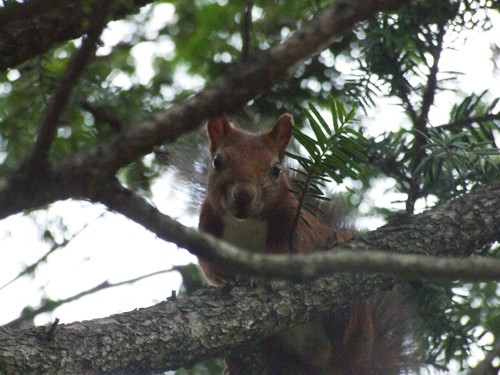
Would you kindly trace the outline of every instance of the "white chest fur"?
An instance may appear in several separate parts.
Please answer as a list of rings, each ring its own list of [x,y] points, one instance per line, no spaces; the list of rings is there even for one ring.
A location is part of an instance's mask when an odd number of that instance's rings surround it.
[[[255,252],[263,252],[266,246],[267,230],[267,222],[253,219],[247,219],[243,220],[228,216],[224,216],[224,221],[225,225],[223,233],[223,239],[228,242],[239,247]]]

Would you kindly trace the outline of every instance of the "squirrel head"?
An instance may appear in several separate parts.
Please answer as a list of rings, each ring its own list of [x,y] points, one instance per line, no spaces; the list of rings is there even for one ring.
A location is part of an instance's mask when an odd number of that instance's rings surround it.
[[[286,149],[290,142],[292,134],[293,120],[292,116],[287,114],[281,115],[269,130],[259,133],[252,133],[236,128],[226,115],[209,120],[207,127],[210,163],[207,196],[215,207],[224,215],[229,215],[238,219],[254,219],[263,220],[283,203],[283,199],[288,199],[288,192],[289,186],[283,164]]]

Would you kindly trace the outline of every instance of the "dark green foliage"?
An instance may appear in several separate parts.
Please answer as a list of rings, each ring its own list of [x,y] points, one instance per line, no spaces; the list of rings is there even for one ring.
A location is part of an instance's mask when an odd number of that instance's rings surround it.
[[[500,303],[498,285],[494,283],[482,283],[462,284],[457,282],[443,283],[436,283],[424,282],[416,294],[416,302],[419,307],[419,313],[421,317],[422,330],[429,333],[425,338],[428,349],[426,356],[428,363],[445,370],[448,363],[452,360],[457,361],[463,371],[467,366],[467,361],[471,354],[471,346],[487,351],[491,350],[491,343],[487,340],[481,340],[487,335],[494,333],[496,338],[500,328],[498,324],[499,320],[498,305]]]
[[[500,2],[484,0],[431,0],[413,2],[395,14],[384,14],[362,24],[335,42],[325,51],[301,64],[284,80],[251,102],[248,107],[233,115],[253,129],[268,125],[283,112],[290,112],[297,120],[303,117],[303,106],[316,140],[297,128],[294,135],[311,157],[294,155],[303,173],[298,192],[308,191],[316,198],[323,199],[322,187],[330,180],[348,185],[354,176],[361,181],[347,192],[347,201],[355,208],[363,204],[371,187],[378,181],[390,178],[393,192],[412,197],[409,203],[412,212],[416,202],[425,207],[427,200],[437,205],[460,195],[478,185],[500,177],[498,147],[500,117],[499,100],[486,90],[480,93],[463,92],[456,79],[459,75],[452,67],[447,73],[439,71],[440,56],[445,49],[462,47],[454,41],[465,31],[483,32],[491,28],[490,13],[498,10]],[[53,160],[109,140],[125,128],[129,128],[192,94],[205,83],[213,82],[241,60],[244,1],[176,1],[159,1],[145,11],[125,21],[125,34],[118,43],[100,51],[82,78],[62,119],[59,133],[50,155]],[[444,369],[452,359],[466,368],[471,345],[488,332],[500,339],[499,289],[496,283],[467,284],[456,282],[438,284],[424,280],[415,298],[423,314],[422,327],[428,363]],[[52,98],[57,84],[79,42],[68,42],[49,52],[0,75],[0,181],[17,168],[32,148],[44,110]],[[280,0],[255,2],[250,34],[249,59],[263,49],[279,43],[330,2]],[[206,156],[197,136],[189,135],[180,142],[186,156],[176,159],[173,147],[166,148],[167,166],[188,177],[197,199],[201,200],[203,185],[195,175],[203,175]],[[146,157],[131,164],[120,172],[121,181],[144,196],[151,196],[150,186],[163,169],[153,158]],[[381,128],[377,137],[370,136],[366,124],[379,105],[379,97],[398,105],[404,116],[398,127]],[[171,45],[171,52],[154,49],[151,81],[141,80],[133,54],[134,47],[158,41]],[[436,96],[443,92],[452,93],[452,103],[438,110],[449,115],[444,124],[435,124],[430,112]],[[169,4],[175,7],[175,17],[152,31],[148,21],[157,9]],[[400,208],[383,206],[375,202],[367,210],[367,214],[387,218]],[[359,121],[352,125],[354,110],[346,111],[340,101],[334,99],[331,106],[320,107],[331,95],[360,109]],[[189,373],[220,373],[220,362],[206,366],[198,365]],[[498,246],[481,248],[481,255],[498,255]],[[326,108],[334,115],[331,127],[321,114]],[[45,240],[51,245],[59,245],[49,229]],[[33,277],[37,264],[26,267],[26,275]],[[2,7],[14,6],[17,1],[2,1]],[[369,139],[361,143],[360,133]],[[299,128],[306,122],[296,121]],[[185,79],[188,74],[197,80]]]
[[[362,143],[367,144],[368,140],[346,125],[354,120],[355,108],[346,113],[344,104],[330,96],[330,109],[333,127],[329,125],[314,105],[309,103],[309,110],[305,108],[303,110],[316,139],[312,138],[297,128],[294,128],[293,135],[300,145],[304,147],[307,153],[307,157],[289,153],[288,157],[295,159],[304,170],[295,171],[311,181],[312,186],[317,185],[327,177],[340,184],[345,177],[355,178],[361,167],[357,161],[367,161]],[[315,198],[322,198],[318,194]]]
[[[303,208],[316,215],[318,210],[317,206],[308,203],[310,199],[318,201],[331,200],[325,195],[326,184],[332,181],[341,184],[346,176],[355,180],[362,169],[359,162],[366,162],[365,145],[369,142],[361,134],[348,126],[354,120],[355,108],[347,112],[343,103],[331,96],[329,105],[332,125],[328,124],[319,111],[312,103],[308,103],[308,108],[303,108],[304,114],[308,120],[315,137],[314,139],[294,126],[293,133],[294,138],[305,150],[305,155],[301,155],[287,152],[287,156],[299,164],[300,168],[291,168],[296,174],[294,181],[294,192],[298,202],[297,214],[292,227],[291,236],[297,235],[296,230],[299,218],[305,220],[300,213]],[[293,250],[293,238],[290,238],[290,245]]]
[[[429,188],[434,189],[445,186],[451,189],[450,196],[460,195],[469,188],[469,184],[476,184],[482,181],[489,179],[499,173],[494,156],[497,161],[500,154],[499,148],[492,147],[493,143],[490,141],[483,141],[477,142],[475,137],[470,130],[466,130],[451,136],[434,128],[429,128],[425,148],[428,154],[423,161],[417,168],[415,173],[423,175],[428,180]]]

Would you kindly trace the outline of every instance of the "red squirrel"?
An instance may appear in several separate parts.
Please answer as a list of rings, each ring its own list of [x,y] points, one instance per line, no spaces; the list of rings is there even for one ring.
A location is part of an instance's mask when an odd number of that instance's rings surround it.
[[[269,130],[259,133],[252,133],[236,128],[225,115],[209,120],[207,127],[210,159],[207,194],[201,208],[199,229],[247,250],[269,253],[290,253],[290,236],[298,205],[283,165],[285,153],[292,136],[293,117],[284,113]],[[377,368],[374,347],[375,343],[381,345],[374,326],[371,302],[365,301],[322,320],[295,327],[264,341],[260,345],[274,374],[326,375],[397,374],[398,366],[393,363],[386,368]],[[301,234],[292,238],[294,251],[307,252],[328,245],[342,244],[351,238],[351,233],[330,227],[305,210],[302,214],[308,223],[300,219],[296,230]],[[209,281],[217,287],[235,279],[237,275],[203,259],[199,259],[199,265]],[[226,373],[235,374],[228,368]],[[386,360],[381,356],[380,361]]]

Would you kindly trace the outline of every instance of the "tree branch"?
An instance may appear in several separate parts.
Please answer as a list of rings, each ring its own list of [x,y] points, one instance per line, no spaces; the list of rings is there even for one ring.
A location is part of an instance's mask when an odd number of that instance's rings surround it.
[[[411,88],[411,85],[403,75],[402,72],[400,77],[398,77],[400,82],[397,88],[398,97],[400,98],[402,102],[404,107],[407,111],[413,124],[416,124],[418,121],[418,115],[410,99],[409,94],[409,88]]]
[[[8,4],[0,9],[0,24],[4,25],[8,25],[9,23],[18,22],[31,18],[43,13],[50,13],[65,3],[66,0],[54,0],[50,1],[42,0],[30,0],[23,3]]]
[[[413,123],[414,133],[413,157],[411,163],[411,169],[412,181],[406,203],[406,210],[408,214],[412,214],[414,210],[414,206],[421,193],[420,188],[420,176],[416,174],[416,170],[424,159],[425,155],[424,145],[426,144],[427,126],[429,112],[433,104],[437,88],[437,76],[439,69],[439,62],[443,46],[443,40],[446,32],[444,25],[438,25],[440,28],[436,38],[436,45],[430,49],[433,57],[433,64],[429,67],[430,71],[427,80],[420,111],[417,121]],[[432,44],[431,40],[428,44]]]
[[[88,112],[93,116],[96,121],[100,121],[108,124],[113,131],[113,132],[118,133],[124,129],[124,125],[119,119],[108,112],[105,107],[96,105],[87,101],[81,101],[80,104],[83,109]]]
[[[62,242],[58,243],[54,242],[50,248],[43,256],[33,263],[24,267],[24,269],[20,272],[13,278],[4,284],[0,286],[0,290],[5,288],[20,278],[34,273],[39,266],[43,263],[47,261],[48,257],[54,252],[60,249],[65,247],[91,225],[104,216],[104,212],[91,221],[87,223],[79,230],[75,233],[72,234],[70,238],[64,238]]]
[[[241,33],[242,35],[242,41],[241,60],[248,60],[250,53],[251,34],[252,22],[252,11],[254,3],[254,0],[245,0],[245,6],[244,11],[242,19],[242,29]]]
[[[106,25],[108,12],[113,0],[106,0],[94,5],[89,21],[90,23],[86,36],[83,40],[80,48],[73,56],[59,82],[55,96],[45,111],[37,138],[31,154],[26,161],[25,167],[32,173],[42,173],[45,171],[51,146],[56,137],[59,121],[70,100],[71,94],[75,87],[84,70],[96,52],[98,40],[102,31]]]
[[[492,113],[481,116],[465,118],[449,123],[436,126],[436,128],[447,130],[452,130],[472,125],[474,123],[486,122],[491,121],[500,120],[500,112]]]
[[[79,37],[86,33],[87,29],[83,21],[88,16],[82,2],[77,0],[50,0],[33,0],[24,3],[12,5],[8,7],[0,8],[0,71],[3,71],[44,53],[62,43]],[[111,19],[120,19],[136,12],[141,7],[155,0],[131,0],[129,1],[118,1],[112,10]],[[96,4],[100,1],[91,0],[88,5]]]
[[[321,279],[301,285],[286,285],[276,292],[264,292],[260,289],[236,288],[229,293],[215,289],[205,290],[193,298],[187,298],[174,302],[167,302],[148,308],[93,321],[58,326],[50,337],[44,327],[14,332],[7,330],[0,334],[0,367],[7,373],[43,372],[41,368],[70,373],[85,373],[158,372],[189,365],[200,360],[223,354],[248,341],[258,340],[278,332],[293,324],[300,324],[314,319],[347,303],[346,295],[350,296],[352,302],[389,287],[392,279],[357,274]],[[352,249],[363,245],[375,248],[386,248],[396,251],[463,256],[468,255],[475,249],[500,238],[499,218],[500,212],[500,180],[490,185],[482,187],[456,201],[410,219],[403,223],[389,224],[348,244]],[[193,236],[195,232],[162,215],[155,209],[127,190],[116,185],[106,189],[104,202],[149,228],[163,238],[170,236],[189,244],[200,254],[221,258],[225,265],[230,264],[226,252],[234,250],[205,235]],[[274,257],[242,253],[250,264],[257,262],[256,271]],[[305,278],[312,276],[310,270],[293,262],[299,257],[294,254],[285,261]],[[323,272],[321,266],[314,271]],[[419,276],[413,272],[408,277]]]
[[[283,78],[296,64],[327,47],[335,39],[352,28],[356,23],[374,16],[378,11],[390,11],[408,0],[383,0],[357,1],[338,0],[304,25],[285,42],[260,53],[250,62],[237,64],[229,73],[197,94],[161,113],[156,114],[151,120],[129,127],[129,131],[123,132],[107,143],[69,156],[62,160],[53,164],[51,170],[38,179],[18,173],[13,175],[8,181],[0,181],[0,218],[28,209],[36,208],[55,201],[70,198],[95,198],[101,188],[118,170],[140,157],[153,151],[155,146],[174,141],[182,135],[197,128],[202,120],[212,117],[225,111],[229,112],[240,107],[253,98],[272,87],[274,83]]]
[[[195,296],[180,299],[175,302],[164,302],[150,308],[140,309],[106,318],[58,326],[50,340],[46,326],[17,331],[0,330],[0,367],[4,374],[37,373],[63,373],[86,374],[161,373],[167,370],[190,366],[199,361],[227,353],[248,342],[259,340],[281,331],[293,324],[301,324],[319,317],[340,307],[368,296],[373,290],[388,289],[393,282],[376,277],[348,277],[321,279],[311,283],[286,285],[276,292],[266,291],[262,288],[237,287],[228,292],[213,288],[203,290]],[[353,298],[347,301],[346,292]]]
[[[247,342],[261,339],[278,332],[293,324],[299,324],[315,319],[344,305],[349,301],[353,302],[371,295],[374,291],[387,289],[394,281],[371,275],[358,274],[319,279],[305,284],[287,284],[275,292],[266,292],[261,289],[235,288],[228,293],[218,289],[203,290],[194,297],[160,304],[152,307],[93,321],[58,326],[50,337],[44,327],[20,331],[0,330],[0,367],[7,374],[43,372],[49,369],[54,372],[83,373],[162,372],[226,353]],[[475,249],[500,238],[499,218],[500,212],[500,180],[490,185],[482,187],[456,201],[410,219],[403,223],[389,224],[347,245],[353,248],[359,244],[405,252],[468,255]],[[186,242],[195,232],[162,215],[152,206],[140,204],[132,218],[164,237],[175,232]],[[117,192],[115,186],[104,190],[116,197],[107,196],[106,202],[124,214],[137,205],[139,198],[122,188]],[[198,251],[214,251],[218,257],[225,246],[219,245],[208,236],[202,235],[190,240],[191,244],[202,243]],[[263,256],[247,254],[247,259],[253,262]],[[302,270],[304,276],[310,276],[309,272]],[[294,255],[288,259],[293,264]]]
[[[44,299],[42,303],[36,308],[25,308],[21,314],[21,316],[10,322],[2,326],[3,329],[15,329],[24,328],[32,325],[33,319],[38,315],[55,310],[56,308],[84,297],[106,289],[113,288],[134,283],[143,280],[147,278],[174,271],[176,270],[173,268],[166,270],[162,270],[151,273],[127,280],[115,283],[111,283],[107,280],[91,288],[64,299],[56,300],[50,300]]]
[[[406,223],[389,224],[328,252],[286,255],[267,255],[240,250],[211,236],[186,227],[160,212],[136,194],[118,184],[108,185],[101,197],[100,202],[142,225],[164,240],[175,243],[196,255],[218,264],[227,269],[238,270],[238,274],[245,276],[300,280],[341,272],[372,272],[412,279],[419,278],[438,278],[472,280],[500,280],[500,260],[488,258],[452,259],[457,257],[470,256],[477,249],[500,239],[500,180],[483,187],[454,202],[445,204],[437,209],[409,218]],[[435,258],[439,255],[449,257]],[[387,252],[376,251],[382,249]]]

